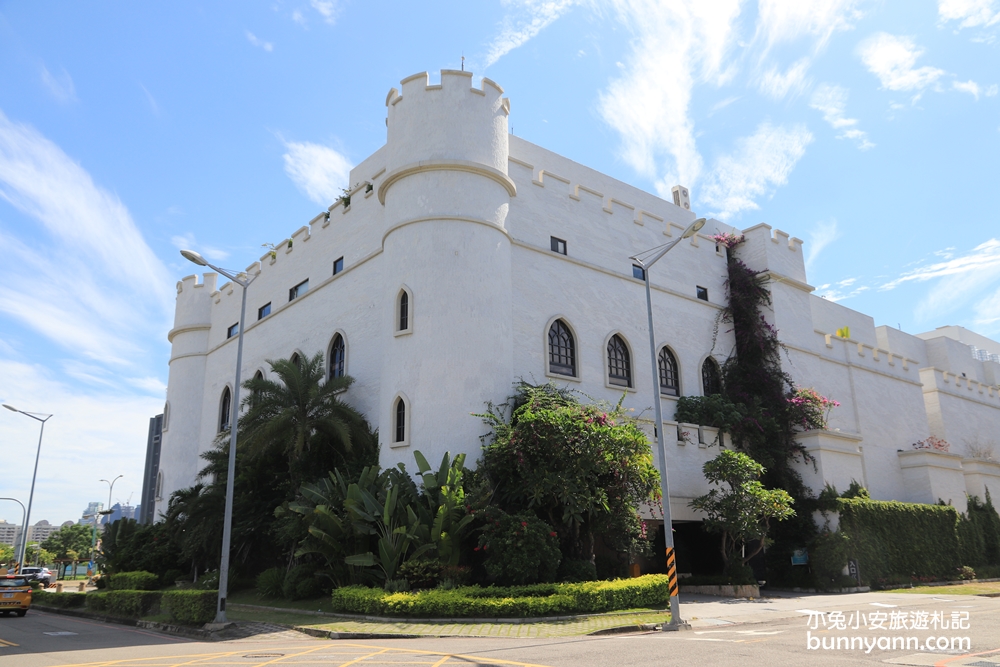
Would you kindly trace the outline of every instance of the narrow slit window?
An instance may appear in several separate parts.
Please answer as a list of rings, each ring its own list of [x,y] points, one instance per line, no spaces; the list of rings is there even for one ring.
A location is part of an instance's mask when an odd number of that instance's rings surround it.
[[[406,291],[402,291],[399,297],[398,316],[398,331],[405,331],[409,329],[409,296]]]
[[[406,432],[406,405],[402,398],[398,398],[396,403],[395,414],[395,442],[405,442]]]
[[[226,387],[223,392],[220,405],[219,432],[224,432],[230,429],[232,410],[232,395],[229,387]]]

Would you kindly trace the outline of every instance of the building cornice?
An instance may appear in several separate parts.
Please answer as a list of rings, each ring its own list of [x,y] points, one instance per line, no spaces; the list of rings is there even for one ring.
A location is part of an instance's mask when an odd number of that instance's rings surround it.
[[[413,174],[435,171],[456,171],[477,174],[495,181],[504,187],[512,198],[516,195],[516,186],[513,180],[504,172],[496,168],[479,163],[461,160],[427,160],[410,164],[395,170],[388,174],[379,185],[377,192],[380,203],[384,205],[387,191],[395,182]]]

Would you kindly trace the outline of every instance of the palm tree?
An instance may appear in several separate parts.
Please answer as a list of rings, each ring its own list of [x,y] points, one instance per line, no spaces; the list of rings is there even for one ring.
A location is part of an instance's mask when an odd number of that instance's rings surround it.
[[[363,460],[368,463],[372,457],[373,436],[363,415],[340,399],[340,394],[354,382],[350,376],[332,377],[324,381],[325,369],[323,354],[318,353],[310,358],[267,360],[277,380],[255,377],[242,384],[248,393],[241,405],[247,410],[239,419],[240,447],[252,460],[279,451],[287,458],[294,489],[304,474],[319,471],[319,477],[337,465],[345,466]],[[377,439],[374,449],[377,462]]]

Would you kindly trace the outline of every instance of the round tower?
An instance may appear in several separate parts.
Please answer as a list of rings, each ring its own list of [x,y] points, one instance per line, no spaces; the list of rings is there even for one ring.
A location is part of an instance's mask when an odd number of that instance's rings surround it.
[[[178,282],[174,325],[168,335],[171,346],[167,398],[165,407],[156,504],[151,515],[156,519],[166,508],[172,491],[191,486],[195,483],[201,462],[199,442],[201,431],[202,410],[212,306],[211,294],[216,290],[217,273],[205,273],[203,282],[199,283],[195,275],[187,276]]]
[[[384,338],[379,421],[383,463],[412,462],[412,450],[420,450],[434,466],[445,451],[468,453],[469,464],[477,460],[483,424],[469,413],[482,411],[487,401],[501,402],[510,392],[513,372],[511,246],[505,226],[511,198],[517,191],[508,174],[508,102],[499,86],[487,79],[474,89],[471,73],[443,69],[440,85],[429,85],[426,72],[409,77],[387,95],[386,171],[377,193],[384,206],[386,229],[383,243],[385,274]]]

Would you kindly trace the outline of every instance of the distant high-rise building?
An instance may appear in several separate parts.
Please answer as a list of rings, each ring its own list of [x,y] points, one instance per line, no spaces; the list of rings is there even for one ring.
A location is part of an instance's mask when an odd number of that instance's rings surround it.
[[[93,516],[99,514],[104,508],[103,502],[90,502],[88,505],[86,510],[82,513],[81,518],[77,523],[81,525],[87,524],[88,526],[94,522]]]
[[[159,470],[160,450],[165,415],[161,414],[150,419],[143,483],[142,495],[137,510],[141,510],[137,514],[138,523],[148,524],[153,522],[155,518],[154,513],[157,491],[157,482]]]
[[[9,523],[5,520],[0,520],[0,543],[15,547],[15,543],[20,532],[20,525]]]

